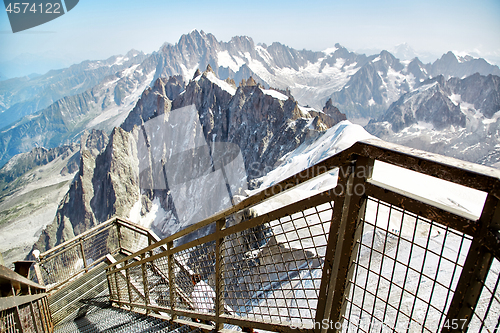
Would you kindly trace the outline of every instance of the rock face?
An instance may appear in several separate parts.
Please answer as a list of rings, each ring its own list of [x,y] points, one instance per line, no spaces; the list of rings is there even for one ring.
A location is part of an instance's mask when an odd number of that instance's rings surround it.
[[[41,250],[45,250],[55,246],[96,225],[96,219],[93,213],[90,201],[94,196],[94,182],[99,182],[94,176],[96,161],[97,156],[108,146],[108,136],[102,131],[85,132],[81,139],[80,156],[80,163],[79,170],[74,179],[68,191],[60,203],[54,221],[44,229],[34,247]],[[101,188],[100,184],[96,187]]]
[[[37,146],[52,148],[65,144],[77,142],[85,130],[97,129],[109,132],[116,126],[120,125],[133,107],[140,95],[151,82],[154,74],[154,67],[150,64],[145,62],[139,65],[133,65],[130,70],[122,70],[106,77],[93,87],[79,94],[66,96],[56,101],[47,107],[34,114],[19,120],[11,126],[0,132],[0,165],[13,156]]]
[[[396,102],[391,105],[381,119],[383,121],[389,121],[392,125],[393,131],[398,132],[407,127],[420,121],[432,124],[438,130],[451,126],[465,127],[465,114],[462,113],[459,106],[454,104],[448,97],[452,94],[442,75],[437,78],[425,81],[420,89],[415,90],[403,96]]]
[[[500,77],[492,75],[486,77],[479,74],[475,74],[464,79],[451,78],[448,81],[441,75],[423,82],[414,90],[404,95],[392,104],[378,122],[390,122],[392,131],[397,132],[420,121],[431,124],[435,129],[440,130],[452,126],[465,128],[467,115],[466,111],[471,106],[489,120],[500,108]],[[374,131],[375,125],[366,127]],[[377,123],[372,120],[372,124]]]
[[[434,76],[442,75],[447,79],[452,77],[461,78],[472,75],[476,73],[486,76],[490,74],[499,76],[500,74],[498,67],[494,68],[483,59],[476,59],[470,56],[460,57],[462,56],[456,56],[453,52],[449,51],[433,63],[426,66],[430,75]]]
[[[500,69],[496,66],[489,65],[484,59],[473,59],[472,57],[458,58],[450,51],[432,64],[423,64],[417,57],[409,62],[402,62],[387,51],[383,51],[378,55],[370,56],[350,78],[343,87],[331,95],[332,102],[338,106],[352,118],[358,117],[378,119],[390,105],[401,97],[422,85],[424,81],[442,75],[446,80],[452,77],[461,78],[478,73],[484,75],[500,75]]]
[[[143,93],[140,99],[134,108],[129,114],[121,126],[121,127],[127,131],[132,130],[134,125],[142,124],[153,118],[165,113],[171,110],[171,101],[179,95],[184,89],[184,83],[181,76],[174,76],[167,79],[160,78],[155,81],[152,87],[147,88]]]
[[[66,196],[60,205],[54,222],[44,232],[35,246],[43,251],[108,219],[114,215],[128,217],[154,230],[159,236],[164,237],[186,226],[181,212],[177,211],[183,204],[179,202],[179,187],[175,188],[173,180],[181,178],[187,166],[172,168],[166,167],[176,155],[172,155],[169,146],[180,151],[198,153],[189,146],[189,142],[202,142],[194,147],[211,147],[213,155],[222,143],[236,148],[246,172],[244,182],[260,177],[274,167],[279,158],[296,148],[307,138],[317,137],[326,129],[345,117],[329,102],[322,111],[309,111],[300,107],[294,99],[276,90],[265,89],[261,85],[253,84],[236,87],[233,81],[221,81],[209,66],[206,71],[195,76],[181,94],[172,94],[172,101],[167,92],[178,79],[158,79],[151,88],[147,89],[120,128],[114,130],[104,151],[95,157],[87,150],[83,150],[79,173]],[[173,119],[191,105],[196,112],[195,117],[184,123],[180,122],[174,124],[182,128],[174,130],[185,138],[175,138],[174,142],[158,141],[158,136],[164,137],[168,131],[173,131],[165,121]],[[202,183],[201,178],[183,187],[184,195],[190,193],[190,201],[196,202],[206,199],[206,193],[213,193],[216,189],[212,187],[196,191],[193,187]],[[146,186],[144,180],[152,179],[158,175],[170,181],[156,187]],[[163,171],[156,172],[154,167],[143,170],[140,165],[146,159],[163,166]],[[239,189],[231,187],[232,195],[245,194]],[[158,132],[156,125],[150,126],[152,120],[163,128]],[[219,168],[214,154],[215,172]],[[190,123],[199,123],[199,130]],[[214,178],[216,173],[211,173],[207,177]],[[231,160],[223,160],[223,166]]]
[[[17,189],[11,183],[24,174],[37,167],[45,165],[51,162],[58,157],[64,155],[69,156],[73,154],[75,147],[67,145],[51,149],[41,147],[33,148],[30,152],[17,155],[13,158],[5,165],[0,170],[0,193],[4,194],[8,192]],[[72,173],[76,171],[79,165],[72,162],[75,162],[73,160],[67,164],[66,171],[68,173]]]
[[[500,77],[495,75],[483,76],[477,73],[463,79],[451,78],[447,80],[441,75],[423,82],[415,89],[404,95],[391,105],[387,111],[376,121],[371,121],[365,128],[371,133],[386,140],[417,148],[474,162],[483,163],[493,166],[497,165],[500,160],[496,146],[500,137],[500,123],[498,113],[500,109]]]
[[[228,86],[227,90],[222,89],[213,72],[209,69],[188,84],[185,92],[172,102],[172,109],[176,109],[193,104],[199,112],[200,121],[208,142],[218,141],[234,143],[240,148],[247,170],[252,169],[256,174],[260,174],[266,169],[270,169],[283,154],[292,150],[300,144],[306,137],[316,131],[330,127],[319,120],[311,127],[314,117],[306,111],[303,111],[295,100],[275,90],[267,90],[259,85],[247,85],[238,87]],[[326,117],[331,124],[336,123],[334,117]],[[250,180],[255,175],[249,174]],[[334,114],[338,117],[346,116]]]

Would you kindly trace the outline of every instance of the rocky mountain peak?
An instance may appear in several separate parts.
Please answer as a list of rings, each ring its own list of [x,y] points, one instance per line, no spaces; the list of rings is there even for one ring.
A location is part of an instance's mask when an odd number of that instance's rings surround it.
[[[214,35],[210,34],[206,34],[202,31],[194,30],[188,34],[182,35],[177,44],[173,48],[178,52],[187,59],[192,60],[191,57],[202,54],[206,54],[208,50],[216,51],[221,47]],[[163,49],[165,53],[169,53],[172,49],[168,47]]]
[[[334,106],[332,101],[331,98],[325,103],[325,105],[322,111],[326,114],[333,119],[333,121],[335,124],[339,122],[347,119],[345,114],[340,112],[338,108]]]
[[[240,86],[244,87],[245,86],[257,86],[257,82],[254,80],[252,76],[251,76],[246,80],[242,79],[242,80],[239,85]]]
[[[229,84],[233,87],[236,88],[236,84],[234,80],[235,79],[229,78],[225,79],[224,81]]]
[[[440,60],[446,63],[453,64],[459,63],[458,62],[458,60],[456,56],[452,51],[449,51],[441,57]]]
[[[381,52],[379,56],[381,60],[382,63],[388,68],[392,68],[397,71],[401,71],[404,67],[396,57],[389,52],[385,50],[381,51]]]
[[[203,74],[205,74],[205,75],[209,73],[211,73],[215,74],[214,70],[213,70],[211,65],[209,64],[208,64],[206,69]]]
[[[236,36],[232,38],[228,44],[228,51],[232,53],[234,52],[232,51],[240,52],[238,51],[247,52],[255,52],[255,45],[253,39],[249,37],[245,36]]]
[[[494,75],[484,76],[477,73],[463,79],[455,78],[446,79],[444,75],[440,75],[422,82],[412,91],[404,95],[391,105],[384,115],[378,121],[391,124],[391,131],[398,132],[419,122],[423,122],[438,130],[442,130],[450,128],[462,128],[478,126],[478,119],[484,118],[489,119],[500,109],[500,77]],[[380,135],[387,130],[383,125],[374,121],[366,127],[374,135]],[[492,121],[480,121],[488,126]],[[455,57],[451,52],[446,57]]]
[[[140,125],[146,122],[150,119],[170,111],[172,102],[169,96],[173,98],[178,96],[184,88],[184,84],[181,77],[172,77],[168,79],[160,78],[156,80],[152,87],[146,89],[135,106],[121,125],[124,130],[128,131],[132,130],[135,125]]]
[[[93,129],[89,131],[85,130],[80,138],[80,151],[88,150],[94,158],[101,152],[104,150],[107,145],[109,140],[108,136],[105,132],[100,130]]]
[[[203,74],[201,72],[199,69],[199,68],[197,68],[194,74],[192,79],[194,79]]]
[[[134,49],[131,49],[131,50],[127,52],[125,56],[129,58],[133,58],[139,55],[144,55],[144,53],[142,51],[138,51]]]

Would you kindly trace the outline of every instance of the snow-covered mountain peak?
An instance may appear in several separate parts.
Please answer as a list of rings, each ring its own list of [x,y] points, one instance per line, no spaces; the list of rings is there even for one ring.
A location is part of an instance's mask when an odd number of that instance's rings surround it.
[[[412,60],[418,57],[419,55],[409,44],[405,42],[397,45],[392,49],[390,51],[393,55],[401,60]]]
[[[232,85],[225,81],[221,80],[215,76],[215,75],[212,70],[212,72],[205,72],[204,74],[207,78],[209,80],[213,83],[220,87],[223,90],[234,96],[236,92],[236,88]]]
[[[336,47],[331,47],[333,48],[328,48],[322,51],[326,56],[328,56],[333,54],[340,48]]]

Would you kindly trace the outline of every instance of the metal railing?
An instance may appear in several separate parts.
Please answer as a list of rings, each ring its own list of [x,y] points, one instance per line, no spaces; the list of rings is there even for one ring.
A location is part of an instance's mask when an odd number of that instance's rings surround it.
[[[117,306],[136,311],[154,312],[173,320],[183,316],[212,322],[218,330],[227,324],[285,332],[297,331],[308,332],[338,331],[361,332],[449,332],[454,331],[497,332],[499,328],[500,298],[499,286],[500,248],[500,171],[493,169],[372,139],[356,143],[352,147],[250,197],[232,207],[110,265],[107,273],[111,301]],[[400,187],[378,182],[372,176],[376,160],[484,192],[486,199],[479,217],[414,194]],[[319,176],[338,170],[337,186],[332,189],[259,216],[252,216],[250,208]],[[199,232],[204,227],[206,236],[186,242],[192,232]]]
[[[45,292],[45,288],[0,265],[0,332],[12,333],[17,332],[53,332],[53,327],[48,306],[47,295]]]
[[[45,252],[40,254],[39,260],[33,267],[31,274],[33,279],[38,281],[42,285],[46,286],[47,292],[51,292],[56,289],[60,288],[73,279],[97,267],[101,262],[105,261],[108,254],[114,255],[118,253],[122,253],[128,255],[146,247],[156,241],[156,236],[146,229],[140,226],[118,217],[114,217],[79,235],[74,238],[59,245]]]
[[[46,294],[35,294],[37,295],[15,296],[9,297],[12,304],[8,305],[0,302],[0,332],[12,333],[17,332],[53,332],[53,327],[52,322],[50,319],[50,313]]]

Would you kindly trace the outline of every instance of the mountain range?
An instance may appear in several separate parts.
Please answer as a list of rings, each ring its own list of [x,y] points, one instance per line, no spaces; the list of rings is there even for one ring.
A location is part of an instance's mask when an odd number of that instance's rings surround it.
[[[210,201],[210,211],[196,218],[182,216],[181,206],[186,204],[176,194],[175,184],[172,180],[184,178],[188,164],[164,170],[155,185],[155,163],[174,159],[171,149],[190,154],[201,154],[198,150],[191,149],[219,143],[228,143],[237,148],[236,156],[222,157],[224,165],[231,163],[241,153],[241,174],[238,179],[229,175],[230,182],[240,182],[244,177],[243,186],[233,186],[231,197],[245,195],[241,188],[272,170],[279,159],[307,140],[313,141],[329,128],[346,119],[345,115],[328,102],[322,111],[309,111],[292,98],[277,90],[267,89],[250,79],[237,87],[231,79],[224,81],[219,79],[209,65],[205,72],[196,72],[184,91],[171,100],[166,94],[174,80],[157,79],[152,87],[146,90],[123,124],[111,133],[107,147],[97,157],[83,150],[79,170],[69,190],[59,206],[54,222],[44,229],[35,247],[41,250],[46,250],[116,215],[129,217],[152,229],[161,237],[165,237],[226,207],[229,201]],[[207,174],[208,178],[195,177],[193,182],[182,181],[183,196],[188,196],[190,202],[205,203],[207,192],[213,197],[217,194],[216,172]],[[210,157],[217,161],[217,152],[213,147]],[[140,168],[145,158],[151,163],[144,169]],[[204,159],[195,157],[195,164],[202,163]],[[188,112],[191,105],[194,111],[193,116]],[[168,132],[176,134],[171,137],[165,136]],[[200,124],[191,128],[192,122]],[[226,173],[232,172],[228,165]],[[163,174],[169,179],[167,184]],[[148,135],[146,142],[141,141]],[[148,127],[154,128],[148,133]],[[176,133],[174,126],[180,129]]]
[[[251,77],[266,88],[271,87],[289,91],[301,105],[321,109],[329,99],[353,121],[363,124],[382,115],[392,103],[398,100],[401,95],[410,92],[422,82],[439,75],[461,78],[477,73],[484,75],[500,75],[500,69],[482,60],[469,57],[457,57],[450,51],[432,64],[424,64],[416,58],[412,60],[399,60],[387,51],[369,56],[352,52],[338,44],[323,52],[297,50],[276,42],[270,45],[257,44],[249,37],[234,37],[228,42],[220,42],[211,34],[196,30],[182,36],[176,44],[164,44],[158,51],[148,55],[132,50],[127,55],[111,57],[105,61],[89,61],[31,79],[26,77],[0,81],[0,123],[5,126],[0,131],[0,165],[4,164],[13,156],[37,146],[54,147],[76,141],[84,130],[101,129],[109,133],[113,127],[120,125],[139,98],[145,88],[152,85],[159,78],[176,76],[180,86],[185,86],[198,69],[204,70],[209,64],[219,79],[231,78],[238,83]]]
[[[371,133],[385,140],[420,149],[458,158],[464,160],[499,167],[500,163],[499,155],[500,129],[499,111],[500,107],[500,77],[495,75],[484,76],[477,73],[461,79],[454,77],[447,79],[442,75],[424,81],[411,91],[403,95],[388,108],[386,112],[377,119],[373,119],[365,128]]]
[[[176,208],[187,204],[178,201],[178,191],[198,202],[203,202],[205,194],[228,187],[229,197],[211,206],[212,212],[279,178],[272,170],[285,170],[289,158],[331,143],[329,154],[341,149],[335,145],[346,129],[354,128],[345,119],[364,125],[367,131],[386,140],[490,165],[500,162],[498,122],[500,69],[481,59],[457,56],[449,52],[433,63],[423,64],[418,58],[401,60],[386,51],[368,56],[351,52],[340,45],[322,52],[295,50],[279,43],[256,45],[250,37],[234,37],[228,42],[220,42],[213,35],[195,30],[181,37],[176,45],[166,44],[149,56],[136,51],[102,61],[90,61],[32,78],[17,78],[0,82],[0,118],[5,126],[0,131],[0,177],[0,229],[10,252],[6,260],[21,259],[34,246],[42,251],[72,237],[116,214],[129,218],[153,230],[162,237],[174,233],[201,216],[184,217]],[[197,157],[200,165],[211,168],[192,169],[193,179],[185,174],[186,170],[168,172],[169,162]],[[216,174],[222,181],[199,189],[191,180]],[[241,159],[244,172],[221,176],[219,171]],[[361,139],[370,135],[358,125],[352,132]],[[176,133],[176,137],[160,138],[151,133]],[[19,243],[18,234],[27,230],[31,235]],[[163,178],[159,187],[151,187],[157,177]],[[186,147],[184,151],[169,151],[169,147]],[[182,112],[184,121],[172,123]],[[307,162],[318,161],[319,155],[309,158]],[[289,172],[301,171],[300,164]]]

